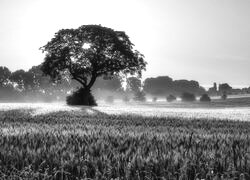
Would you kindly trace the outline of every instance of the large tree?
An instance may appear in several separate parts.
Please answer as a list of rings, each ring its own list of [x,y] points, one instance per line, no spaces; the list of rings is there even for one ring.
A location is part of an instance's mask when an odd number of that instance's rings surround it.
[[[144,56],[138,51],[133,49],[133,45],[126,34],[121,31],[115,31],[112,29],[98,25],[84,25],[76,29],[65,29],[59,30],[51,40],[46,45],[40,48],[47,54],[41,68],[44,73],[51,76],[55,80],[60,80],[61,78],[66,76],[79,82],[86,91],[90,93],[90,89],[98,77],[103,76],[107,76],[111,77],[120,73],[127,74],[138,74],[140,77],[142,70],[145,70],[146,63],[144,60]]]

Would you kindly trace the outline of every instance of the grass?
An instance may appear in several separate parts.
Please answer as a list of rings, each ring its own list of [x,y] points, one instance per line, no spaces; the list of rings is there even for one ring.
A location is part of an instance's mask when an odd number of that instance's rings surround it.
[[[231,121],[226,119],[186,118],[175,117],[143,116],[136,114],[109,114],[102,112],[96,108],[78,107],[78,111],[72,108],[42,113],[38,113],[34,108],[12,109],[0,110],[0,179],[137,179],[163,179],[170,180],[179,179],[183,180],[204,179],[250,179],[250,122],[244,121]]]

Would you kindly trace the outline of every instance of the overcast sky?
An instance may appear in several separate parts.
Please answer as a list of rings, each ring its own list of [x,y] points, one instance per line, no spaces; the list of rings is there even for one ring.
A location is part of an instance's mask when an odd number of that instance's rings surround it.
[[[23,69],[27,70],[33,66],[40,64],[43,60],[44,54],[38,49],[47,43],[59,29],[66,28],[76,28],[82,25],[91,24],[98,24],[118,30],[125,31],[135,45],[135,48],[145,55],[145,60],[148,62],[147,71],[143,73],[143,77],[155,77],[161,75],[167,75],[175,79],[193,79],[198,81],[203,85],[210,85],[214,82],[222,83],[227,82],[234,86],[250,86],[250,0],[0,0],[0,66],[6,66],[11,70]]]

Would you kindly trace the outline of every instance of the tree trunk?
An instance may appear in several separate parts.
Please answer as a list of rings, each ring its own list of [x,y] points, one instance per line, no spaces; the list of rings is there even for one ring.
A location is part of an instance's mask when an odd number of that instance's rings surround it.
[[[92,77],[89,83],[86,87],[87,88],[90,90],[90,89],[93,85],[95,82],[97,77],[96,76],[92,76]]]

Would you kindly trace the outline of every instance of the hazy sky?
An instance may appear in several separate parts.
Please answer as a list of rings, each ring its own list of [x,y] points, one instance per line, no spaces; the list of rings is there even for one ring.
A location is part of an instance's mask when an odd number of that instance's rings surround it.
[[[43,60],[44,54],[38,49],[47,43],[59,29],[66,28],[76,28],[82,25],[91,24],[98,24],[118,30],[125,31],[135,45],[135,48],[145,55],[145,60],[148,62],[147,71],[142,74],[144,78],[154,76],[167,75],[175,79],[193,79],[198,81],[203,85],[209,85],[215,82],[221,83],[227,82],[235,86],[250,86],[250,0],[0,0],[0,66],[7,66],[11,70],[23,69],[27,70],[34,65],[39,65]]]

